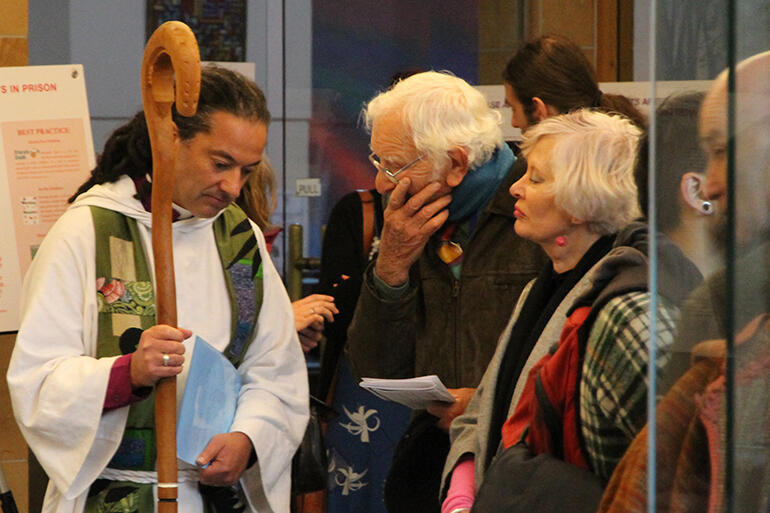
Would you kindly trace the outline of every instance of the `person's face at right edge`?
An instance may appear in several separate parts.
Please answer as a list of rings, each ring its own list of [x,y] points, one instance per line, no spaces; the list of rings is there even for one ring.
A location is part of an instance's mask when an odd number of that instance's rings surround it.
[[[767,101],[752,102],[749,95],[742,97],[739,91],[736,102],[735,173],[736,215],[735,226],[736,242],[739,247],[749,247],[769,236],[770,220],[770,114]],[[708,159],[704,187],[704,196],[716,206],[713,235],[716,242],[723,246],[726,242],[728,182],[727,111],[726,81],[720,76],[706,97],[701,108],[699,130]],[[766,111],[763,116],[760,111],[763,107]]]

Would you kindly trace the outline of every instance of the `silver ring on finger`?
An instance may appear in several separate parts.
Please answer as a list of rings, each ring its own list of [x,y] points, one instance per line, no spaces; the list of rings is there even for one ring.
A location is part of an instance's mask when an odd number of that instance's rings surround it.
[[[163,354],[162,361],[162,365],[165,366],[169,366],[170,356],[169,354]]]

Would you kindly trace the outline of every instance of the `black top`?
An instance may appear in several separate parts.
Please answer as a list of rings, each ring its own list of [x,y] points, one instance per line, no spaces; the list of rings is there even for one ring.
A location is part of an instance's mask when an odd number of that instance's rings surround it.
[[[337,367],[337,363],[347,340],[347,330],[353,316],[363,280],[363,274],[369,261],[369,255],[363,255],[363,232],[362,205],[359,192],[352,192],[342,197],[332,209],[324,235],[321,260],[321,271],[317,293],[333,296],[339,312],[333,322],[325,324],[326,347],[322,356],[319,390],[314,392],[318,397],[325,398],[327,394]],[[378,239],[383,221],[383,212],[381,196],[376,190],[371,189],[374,205],[374,234]]]

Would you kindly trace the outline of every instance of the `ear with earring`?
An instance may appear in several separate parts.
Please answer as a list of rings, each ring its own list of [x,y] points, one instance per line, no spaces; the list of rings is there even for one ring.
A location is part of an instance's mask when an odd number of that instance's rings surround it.
[[[703,177],[701,174],[693,172],[687,172],[682,177],[680,185],[681,193],[685,203],[703,215],[711,215],[714,211],[714,207],[712,203],[702,197],[702,183]]]
[[[555,238],[555,242],[557,246],[562,247],[566,246],[567,242],[567,240],[565,236],[558,236]]]

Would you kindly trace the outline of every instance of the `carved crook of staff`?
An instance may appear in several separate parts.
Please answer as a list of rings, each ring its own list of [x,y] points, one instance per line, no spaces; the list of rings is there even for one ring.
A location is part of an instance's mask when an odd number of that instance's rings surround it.
[[[196,113],[201,81],[200,58],[197,42],[191,29],[182,22],[171,21],[163,24],[150,37],[144,52],[141,70],[141,85],[143,106],[150,139],[153,165],[152,188],[152,241],[155,272],[157,323],[176,327],[177,320],[172,241],[172,197],[174,185],[174,161],[172,107],[176,97],[176,109],[182,116],[192,116]],[[173,513],[177,511],[176,416],[176,377],[161,379],[155,388],[155,411],[158,485],[158,513]],[[176,71],[176,95],[174,84]]]

